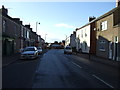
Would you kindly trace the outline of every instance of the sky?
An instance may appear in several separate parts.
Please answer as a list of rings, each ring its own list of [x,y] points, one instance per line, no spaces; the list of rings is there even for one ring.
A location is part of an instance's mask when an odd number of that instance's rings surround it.
[[[30,24],[34,31],[36,32],[36,22],[40,23],[41,24],[37,24],[37,34],[42,36],[41,37],[44,39],[46,38],[46,42],[51,43],[49,42],[54,43],[52,42],[57,41],[59,42],[63,40],[65,40],[65,38],[70,36],[76,28],[78,28],[88,23],[88,18],[91,16],[99,17],[100,16],[115,8],[116,3],[114,2],[0,2],[0,8],[1,8],[3,4],[5,8],[8,8],[8,15],[14,18],[20,18],[21,21],[23,21],[23,25],[28,24]]]

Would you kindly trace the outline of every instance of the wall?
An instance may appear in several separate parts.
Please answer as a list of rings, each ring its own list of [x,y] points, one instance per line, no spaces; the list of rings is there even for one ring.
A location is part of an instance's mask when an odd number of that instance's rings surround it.
[[[82,52],[87,53],[89,53],[90,47],[90,24],[80,29],[80,47],[82,50]]]
[[[70,46],[72,47],[76,47],[76,43],[75,38],[76,40],[76,34],[71,34],[70,39]]]
[[[90,25],[90,53],[92,54],[96,54],[96,22],[94,21],[95,22],[91,22]]]
[[[76,31],[76,41],[75,39],[76,43],[76,48],[79,53],[80,45],[80,29],[79,29],[77,30]]]
[[[101,19],[96,22],[97,31],[97,35],[96,36],[97,42],[96,55],[99,56],[106,58],[109,58],[109,52],[110,54],[109,49],[109,43],[112,42],[112,48],[111,46],[112,50],[112,58],[114,55],[114,42],[115,44],[114,40],[115,36],[118,36],[118,30],[113,28],[113,14],[110,15]],[[107,21],[107,30],[101,31],[101,29],[99,28],[101,28],[100,24],[102,24],[100,23],[104,21]],[[100,41],[102,40],[106,41],[104,42],[105,44],[104,43],[105,47],[104,45],[105,50],[100,50]]]
[[[70,46],[70,36],[66,38],[65,42],[65,46]]]

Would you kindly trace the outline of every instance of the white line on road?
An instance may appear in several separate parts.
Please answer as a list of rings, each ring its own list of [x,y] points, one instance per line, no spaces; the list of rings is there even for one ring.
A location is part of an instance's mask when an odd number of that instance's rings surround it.
[[[114,87],[106,82],[95,75],[93,74],[92,76],[99,80],[111,88],[115,88]]]
[[[73,64],[80,68],[83,68],[77,64],[73,62],[72,61]]]

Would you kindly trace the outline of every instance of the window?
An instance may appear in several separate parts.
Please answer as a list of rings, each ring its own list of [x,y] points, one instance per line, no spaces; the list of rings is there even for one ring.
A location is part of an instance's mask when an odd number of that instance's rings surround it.
[[[81,36],[83,39],[83,30],[81,30]]]
[[[107,30],[107,21],[105,21],[101,23],[101,30],[104,31],[102,30]]]
[[[87,37],[86,28],[85,30],[85,37]]]
[[[15,24],[14,29],[14,33],[16,37],[17,35],[17,26]]]
[[[27,37],[29,40],[29,31],[27,31]]]
[[[115,43],[118,43],[118,36],[115,36]]]
[[[100,40],[99,45],[99,50],[101,51],[105,51],[105,41],[104,40]]]
[[[23,37],[23,26],[21,26],[21,37]]]
[[[6,30],[6,22],[7,21],[3,20],[3,32],[7,31]]]
[[[87,43],[85,41],[85,50],[87,50]]]
[[[78,35],[78,39],[80,39],[80,35]]]
[[[23,32],[24,32],[23,36],[24,34],[24,38],[26,38],[26,30],[25,27]]]

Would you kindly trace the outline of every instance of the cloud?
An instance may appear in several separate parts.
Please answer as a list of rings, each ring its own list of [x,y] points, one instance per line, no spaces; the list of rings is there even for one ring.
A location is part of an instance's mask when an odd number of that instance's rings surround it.
[[[75,27],[67,24],[61,23],[59,24],[55,24],[56,27],[61,27],[70,28],[74,29]]]

